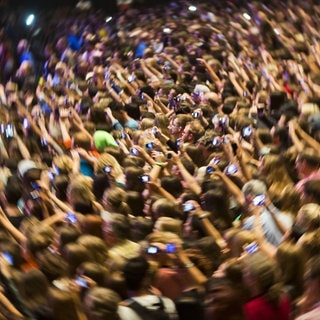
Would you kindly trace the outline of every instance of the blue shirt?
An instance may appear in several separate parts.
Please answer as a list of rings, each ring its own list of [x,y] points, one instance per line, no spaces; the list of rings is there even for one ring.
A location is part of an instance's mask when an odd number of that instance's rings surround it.
[[[278,228],[272,216],[272,215],[265,206],[260,216],[262,228],[264,232],[264,235],[267,241],[276,247],[278,247],[281,242],[283,235]],[[275,207],[273,205],[272,210],[276,215],[278,219],[285,227],[289,229],[292,225],[292,221],[291,217],[283,213]],[[251,216],[245,220],[244,225],[243,223],[242,229],[247,230],[252,230],[254,227],[254,221],[255,217]]]

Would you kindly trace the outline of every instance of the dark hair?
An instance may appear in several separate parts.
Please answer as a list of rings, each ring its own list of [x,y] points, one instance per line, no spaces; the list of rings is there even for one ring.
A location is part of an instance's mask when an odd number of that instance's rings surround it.
[[[126,239],[129,237],[130,233],[130,222],[128,217],[122,214],[115,213],[117,214],[112,214],[112,218],[111,225],[112,231],[118,239]]]
[[[310,180],[305,183],[304,186],[304,192],[306,196],[311,197],[312,197],[312,202],[320,204],[320,179],[313,179],[315,180]]]
[[[313,168],[318,168],[320,165],[320,158],[319,154],[316,150],[309,148],[305,149],[298,155],[299,162],[300,161],[304,161],[308,164],[307,165]]]
[[[128,206],[129,206],[131,210],[131,214],[135,216],[144,216],[144,213],[143,213],[145,202],[144,204],[144,199],[143,195],[139,192],[135,191],[128,191],[127,193],[126,202]]]
[[[126,104],[124,107],[124,109],[130,117],[136,120],[139,120],[141,115],[139,107],[139,105],[134,103],[129,103],[131,104]]]
[[[108,176],[104,173],[99,173],[93,177],[93,192],[95,196],[97,201],[101,201],[104,193],[106,189],[110,188],[110,184]]]
[[[175,176],[165,176],[161,178],[161,187],[162,187],[168,192],[176,198],[177,198],[181,195],[183,191],[183,187],[181,182],[179,178]]]
[[[10,177],[9,177],[6,185],[4,191],[7,201],[10,204],[14,204],[16,205],[21,197],[22,197],[23,191],[21,182],[17,176],[12,176]]]
[[[128,290],[137,291],[141,288],[143,281],[145,278],[147,274],[149,268],[149,264],[147,260],[143,257],[134,257],[136,258],[129,259],[127,263],[125,265],[123,269],[123,273],[127,287]]]

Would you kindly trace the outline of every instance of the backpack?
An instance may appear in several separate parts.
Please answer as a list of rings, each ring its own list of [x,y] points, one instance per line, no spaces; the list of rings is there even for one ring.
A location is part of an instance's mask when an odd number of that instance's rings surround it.
[[[152,305],[154,306],[158,305],[160,307],[156,309],[149,309],[143,306],[134,300],[132,299],[128,299],[128,305],[126,306],[132,309],[144,320],[170,320],[169,316],[164,309],[164,304],[160,296],[159,298],[159,302]]]

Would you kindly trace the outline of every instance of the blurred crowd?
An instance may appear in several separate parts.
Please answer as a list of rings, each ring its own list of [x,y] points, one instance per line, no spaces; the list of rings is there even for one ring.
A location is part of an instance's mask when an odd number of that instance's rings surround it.
[[[80,1],[76,7],[59,7],[40,14],[24,37],[16,37],[14,19],[5,18],[0,34],[0,319],[93,320],[196,319],[203,320],[320,319],[320,56],[320,6],[317,1],[292,1],[259,2],[222,1],[200,1],[195,4],[179,1],[138,8],[129,1],[118,1],[118,13],[110,16],[87,1]]]

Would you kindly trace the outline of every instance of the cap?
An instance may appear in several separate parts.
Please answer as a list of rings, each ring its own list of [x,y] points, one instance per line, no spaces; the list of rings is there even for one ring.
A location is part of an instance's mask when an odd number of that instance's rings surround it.
[[[21,160],[18,164],[17,171],[19,176],[23,179],[28,172],[32,170],[34,174],[32,174],[32,177],[29,177],[33,180],[37,180],[40,179],[41,171],[43,171],[39,168],[37,166],[35,162],[31,160]]]
[[[97,130],[94,134],[93,138],[94,140],[94,144],[96,148],[99,152],[103,152],[106,147],[118,147],[118,145],[115,140],[111,134],[105,131],[101,130]]]
[[[245,195],[249,195],[255,196],[260,194],[264,194],[267,192],[267,188],[264,182],[260,180],[254,179],[249,181],[242,187],[242,191]]]
[[[195,94],[199,95],[210,92],[210,90],[207,86],[199,84],[197,85],[196,85],[193,91]]]

